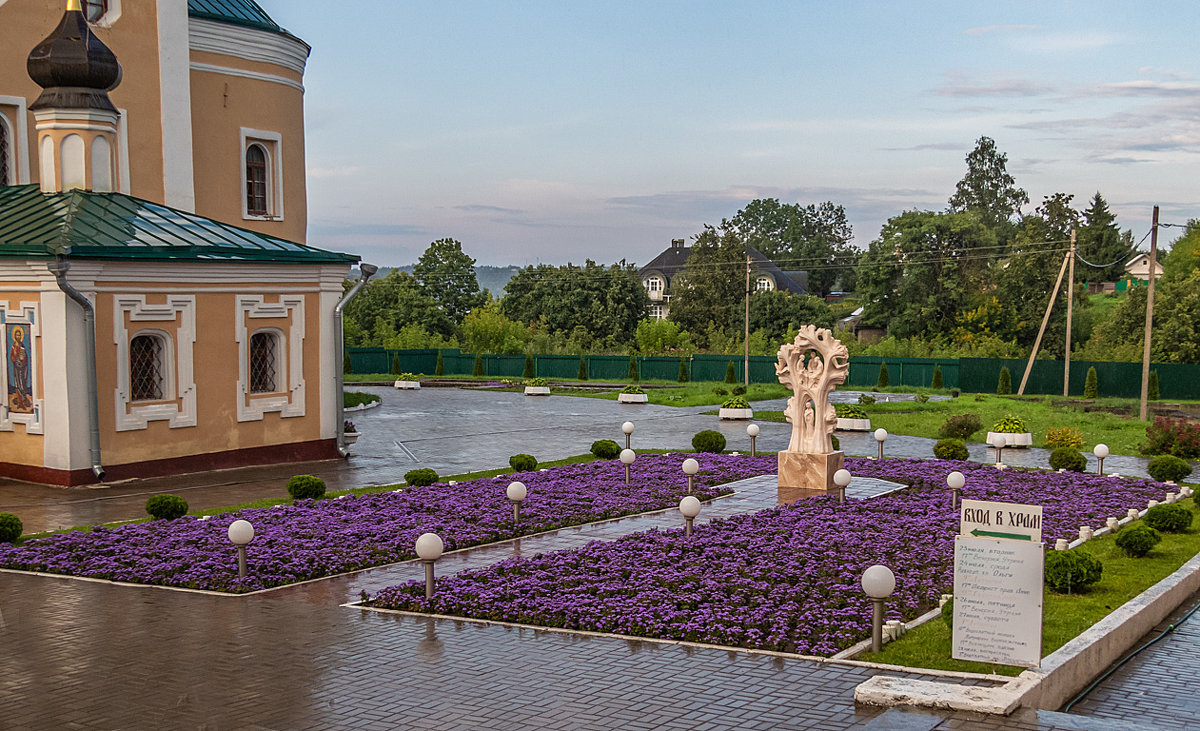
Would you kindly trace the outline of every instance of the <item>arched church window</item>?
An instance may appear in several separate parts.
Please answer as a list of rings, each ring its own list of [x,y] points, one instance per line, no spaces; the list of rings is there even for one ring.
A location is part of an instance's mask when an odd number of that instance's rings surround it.
[[[12,152],[10,135],[6,121],[0,114],[0,185],[10,185],[15,182],[11,173],[13,167],[11,163]]]
[[[249,389],[251,393],[273,393],[279,391],[279,375],[282,370],[280,359],[282,353],[280,333],[270,330],[255,332],[251,337],[249,345]]]
[[[267,153],[261,144],[251,144],[246,150],[246,206],[248,215],[257,216],[265,216],[269,214],[268,203],[268,174]]]
[[[144,401],[163,400],[165,392],[165,362],[166,344],[163,337],[156,334],[140,334],[131,339],[129,349],[130,401]]]
[[[85,16],[88,21],[93,23],[99,21],[108,10],[108,4],[107,0],[84,0],[83,5],[83,11]]]

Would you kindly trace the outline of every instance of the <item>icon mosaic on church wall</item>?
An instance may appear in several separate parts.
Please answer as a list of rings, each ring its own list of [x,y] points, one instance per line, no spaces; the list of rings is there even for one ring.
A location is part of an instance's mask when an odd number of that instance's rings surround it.
[[[7,371],[7,404],[11,413],[33,413],[34,405],[32,389],[31,345],[30,330],[28,324],[6,324],[5,329],[4,351]]]

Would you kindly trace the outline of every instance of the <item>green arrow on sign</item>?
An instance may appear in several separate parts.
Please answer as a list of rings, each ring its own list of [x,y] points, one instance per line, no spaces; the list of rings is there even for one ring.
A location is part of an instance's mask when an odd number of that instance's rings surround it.
[[[990,537],[1017,540],[1032,541],[1032,536],[1025,534],[1016,534],[988,531],[977,529],[973,529],[970,534],[976,537]]]

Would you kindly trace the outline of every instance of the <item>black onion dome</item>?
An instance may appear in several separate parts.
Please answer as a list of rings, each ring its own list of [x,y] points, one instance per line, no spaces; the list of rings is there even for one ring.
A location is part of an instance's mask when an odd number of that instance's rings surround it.
[[[121,68],[113,52],[92,33],[82,11],[68,8],[57,28],[31,51],[27,60],[28,75],[44,90],[29,109],[57,108],[96,109],[117,112],[106,92],[118,85],[121,79]]]

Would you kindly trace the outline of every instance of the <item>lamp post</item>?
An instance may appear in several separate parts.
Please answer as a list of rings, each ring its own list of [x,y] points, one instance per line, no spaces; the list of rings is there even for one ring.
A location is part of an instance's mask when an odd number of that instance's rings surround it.
[[[694,475],[698,472],[699,466],[698,461],[692,458],[687,458],[682,464],[682,470],[687,476],[688,485],[687,486],[687,492],[690,496],[693,490],[693,481]]]
[[[514,481],[507,486],[506,491],[506,496],[512,505],[513,509],[513,518],[514,524],[519,523],[520,519],[520,505],[527,495],[527,488],[522,482]]]
[[[627,485],[630,484],[630,465],[636,460],[636,454],[631,448],[625,448],[619,455],[620,460],[625,466],[625,481]]]
[[[622,426],[622,431],[625,436],[625,447],[627,450],[631,448],[631,436],[635,428],[633,422],[625,421]]]
[[[750,438],[752,456],[756,456],[756,438],[761,430],[757,424],[749,424],[746,429],[747,433]]]
[[[1006,439],[1002,433],[995,433],[992,438],[991,443],[996,452],[996,468],[1003,468],[1002,455],[1002,451],[1006,444]]]
[[[952,508],[957,507],[958,493],[965,485],[965,476],[960,472],[956,471],[952,471],[946,478],[947,485],[951,488],[952,494]]]
[[[887,430],[880,428],[874,432],[874,438],[878,444],[878,459],[883,459],[883,445],[888,437]]]
[[[1105,444],[1101,443],[1096,445],[1093,451],[1098,460],[1098,469],[1097,474],[1102,476],[1104,474],[1103,467],[1104,460],[1110,453],[1109,447]]]
[[[696,497],[689,495],[680,500],[679,509],[685,520],[685,536],[690,537],[692,534],[694,520],[701,510],[701,503]]]
[[[231,542],[236,545],[238,556],[238,578],[247,578],[247,562],[246,545],[254,539],[254,530],[252,525],[249,521],[238,519],[229,526],[228,535]]]
[[[896,582],[894,573],[887,567],[882,565],[873,565],[866,570],[862,576],[861,583],[864,590],[873,603],[872,646],[872,652],[877,653],[881,651],[884,602],[894,591]]]
[[[839,503],[845,503],[846,488],[850,483],[852,479],[851,473],[847,470],[843,469],[838,469],[833,476],[833,480],[839,489]]]
[[[424,565],[426,586],[425,595],[427,600],[432,598],[434,589],[434,563],[443,554],[444,544],[441,538],[433,533],[425,533],[417,538],[415,545],[416,553]]]

